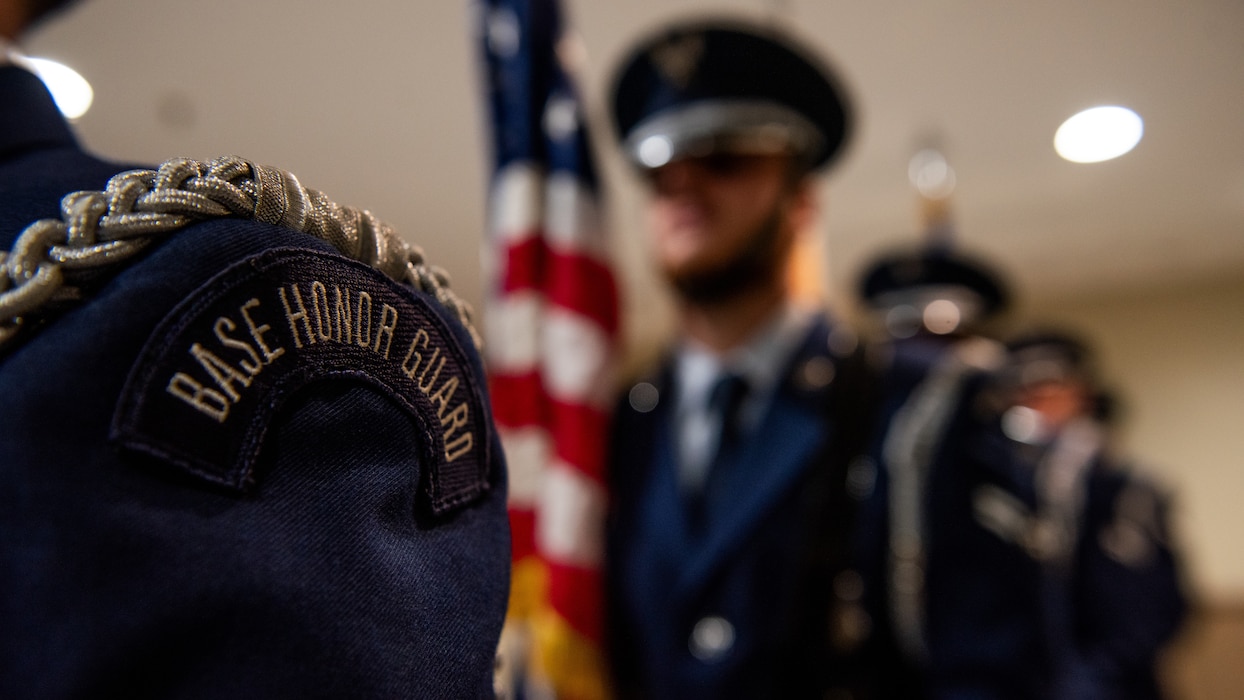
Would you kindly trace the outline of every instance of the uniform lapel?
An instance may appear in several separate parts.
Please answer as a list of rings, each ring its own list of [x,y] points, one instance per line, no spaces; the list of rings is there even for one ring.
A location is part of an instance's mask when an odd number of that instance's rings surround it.
[[[655,470],[648,481],[648,494],[641,501],[648,510],[638,522],[654,524],[649,536],[656,547],[673,561],[680,561],[694,545],[688,530],[687,506],[678,484],[676,452],[672,438],[669,418],[654,426],[657,438],[653,463]]]
[[[648,413],[630,413],[622,432],[626,438],[615,445],[613,468],[623,470],[614,476],[615,499],[628,505],[619,509],[627,518],[614,524],[615,552],[624,563],[619,575],[629,579],[632,595],[644,598],[643,609],[662,609],[665,603],[653,597],[667,598],[669,587],[694,544],[688,534],[685,506],[677,483],[676,449],[672,434],[672,417],[675,400],[668,368],[656,382],[660,403]]]
[[[709,505],[707,525],[697,546],[689,550],[689,559],[679,578],[677,592],[693,595],[752,533],[810,469],[816,456],[829,439],[827,422],[823,414],[828,386],[810,388],[793,378],[810,360],[829,361],[823,341],[826,335],[823,325],[819,324],[786,372],[772,403],[760,424],[746,436],[721,486],[721,491]]]

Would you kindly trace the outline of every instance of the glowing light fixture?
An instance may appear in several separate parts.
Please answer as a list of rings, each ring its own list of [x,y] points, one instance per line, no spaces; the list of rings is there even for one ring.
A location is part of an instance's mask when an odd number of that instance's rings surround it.
[[[1057,130],[1054,140],[1055,151],[1066,160],[1079,163],[1095,163],[1116,158],[1132,150],[1143,136],[1143,121],[1134,111],[1122,106],[1100,106],[1083,111],[1066,120]]]
[[[82,116],[89,108],[93,100],[93,90],[88,82],[75,70],[61,63],[49,59],[28,57],[24,59],[45,84],[63,115],[68,119],[73,120]]]

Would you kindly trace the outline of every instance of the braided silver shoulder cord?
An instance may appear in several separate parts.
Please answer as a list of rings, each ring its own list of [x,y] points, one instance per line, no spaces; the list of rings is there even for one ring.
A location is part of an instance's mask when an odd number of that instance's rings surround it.
[[[1002,350],[995,342],[984,338],[970,338],[959,342],[942,357],[896,413],[882,446],[884,462],[890,475],[888,514],[890,529],[889,597],[893,615],[892,623],[899,647],[910,659],[927,662],[925,569],[926,563],[926,484],[933,461],[963,390],[965,378],[973,371],[991,371],[1000,364]]]
[[[483,343],[472,322],[470,306],[450,290],[448,275],[440,268],[427,264],[420,248],[407,244],[389,227],[367,211],[336,205],[320,192],[303,187],[293,174],[228,155],[206,163],[182,158],[167,160],[156,170],[132,170],[112,176],[104,191],[73,192],[61,200],[62,220],[42,219],[25,228],[7,253],[0,250],[0,352],[10,349],[23,325],[54,305],[79,300],[83,291],[74,284],[75,277],[122,266],[150,244],[193,222],[220,217],[239,217],[295,229],[330,243],[342,254],[365,263],[436,298],[464,324],[478,349]]]

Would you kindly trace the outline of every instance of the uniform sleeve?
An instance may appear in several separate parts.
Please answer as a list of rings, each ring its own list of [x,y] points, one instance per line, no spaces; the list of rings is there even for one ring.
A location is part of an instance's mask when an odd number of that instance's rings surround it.
[[[1156,697],[1161,694],[1154,676],[1158,653],[1173,640],[1187,611],[1178,554],[1172,543],[1169,522],[1170,500],[1156,485],[1126,472],[1097,472],[1090,479],[1077,579],[1078,635],[1082,642],[1079,678],[1087,693],[1073,697]]]

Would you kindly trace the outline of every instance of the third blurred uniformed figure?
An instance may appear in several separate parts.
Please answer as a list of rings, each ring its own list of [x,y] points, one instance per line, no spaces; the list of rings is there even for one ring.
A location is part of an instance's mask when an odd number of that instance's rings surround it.
[[[1159,652],[1171,641],[1185,613],[1185,601],[1167,524],[1168,500],[1161,487],[1126,464],[1109,449],[1109,398],[1101,391],[1089,347],[1070,333],[1049,330],[1024,335],[1009,343],[1009,361],[1000,376],[1001,388],[1010,399],[1001,426],[1031,470],[1035,500],[1032,510],[1008,513],[1017,526],[999,526],[999,532],[1013,532],[1042,569],[1042,608],[1052,676],[1051,697],[1072,699],[1105,698],[1145,699],[1162,697],[1155,672]]]
[[[850,132],[850,108],[831,72],[777,32],[730,23],[702,22],[670,27],[639,42],[620,68],[613,93],[613,113],[623,148],[649,186],[648,214],[654,263],[676,293],[681,334],[657,369],[619,404],[611,458],[612,497],[608,566],[612,661],[624,697],[821,697],[843,680],[831,657],[861,633],[858,577],[840,570],[850,506],[844,482],[848,457],[864,433],[865,410],[858,398],[855,337],[823,313],[796,307],[786,280],[796,234],[815,211],[812,174],[837,158]]]

